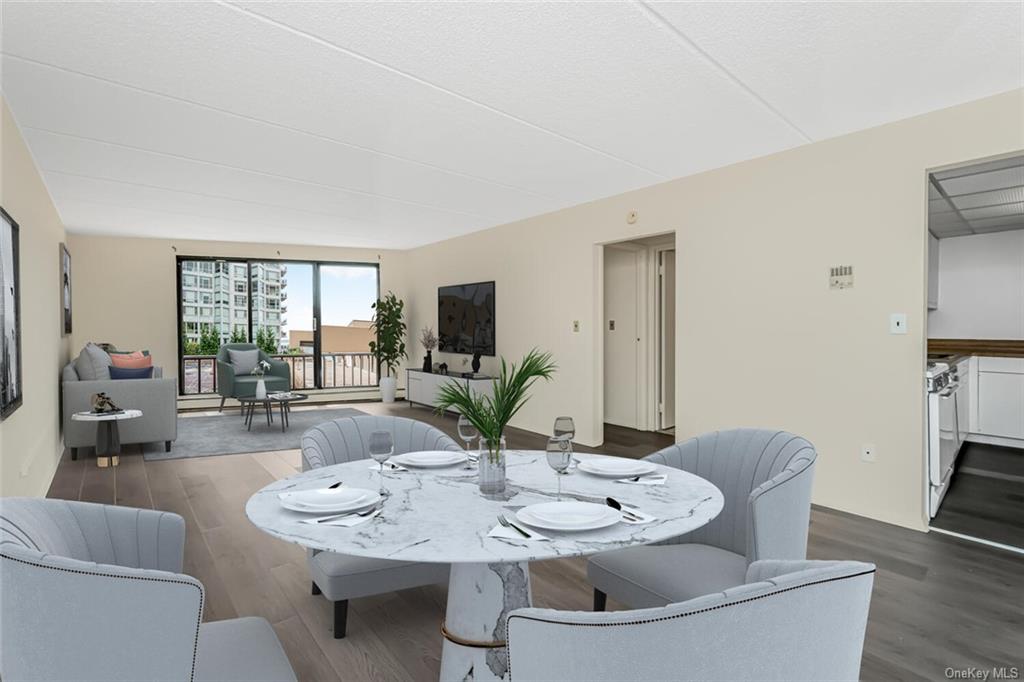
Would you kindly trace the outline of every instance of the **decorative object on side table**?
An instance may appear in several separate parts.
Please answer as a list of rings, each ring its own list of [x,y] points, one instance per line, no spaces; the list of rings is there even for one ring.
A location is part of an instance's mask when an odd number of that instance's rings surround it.
[[[438,373],[443,375],[447,375],[448,373],[448,365],[445,363],[441,363],[438,368]]]
[[[92,414],[111,414],[123,412],[112,400],[112,399],[103,392],[99,392],[91,397]]]
[[[0,207],[0,419],[5,418],[22,404],[20,303],[19,242],[19,225]]]
[[[557,368],[550,354],[533,349],[526,354],[519,365],[509,364],[502,357],[500,374],[493,382],[493,397],[480,395],[472,391],[466,382],[449,382],[440,388],[436,405],[438,413],[442,414],[447,409],[455,407],[477,428],[480,440],[479,461],[479,485],[481,493],[488,495],[497,495],[505,491],[505,468],[506,446],[503,432],[507,425],[529,399],[529,390],[539,377],[549,381]]]
[[[421,330],[420,341],[426,351],[426,355],[423,362],[422,371],[426,373],[433,373],[432,350],[437,347],[438,340],[432,328],[428,326]]]
[[[471,367],[474,374],[479,373],[481,365],[481,352],[475,352],[472,359]]]
[[[267,393],[266,384],[263,378],[264,374],[271,369],[269,362],[261,359],[256,365],[251,372],[252,375],[259,377],[255,390],[255,399],[262,401],[267,399]]]
[[[387,375],[379,379],[383,403],[394,403],[396,388],[396,380],[393,375],[400,361],[408,357],[404,340],[407,327],[403,319],[404,302],[397,298],[394,293],[389,291],[385,297],[376,301],[372,306],[374,313],[371,327],[376,335],[376,339],[369,342],[370,353],[377,359],[378,365],[386,368]]]

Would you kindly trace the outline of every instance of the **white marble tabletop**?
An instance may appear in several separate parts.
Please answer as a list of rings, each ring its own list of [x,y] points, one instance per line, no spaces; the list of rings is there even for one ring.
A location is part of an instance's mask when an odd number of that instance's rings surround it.
[[[563,498],[604,503],[607,495],[658,518],[645,526],[620,523],[605,529],[582,532],[541,531],[552,541],[536,541],[488,537],[488,532],[497,524],[497,514],[510,512],[527,505],[555,500],[556,475],[546,462],[545,453],[538,451],[513,451],[508,454],[506,492],[502,500],[488,499],[479,493],[476,470],[466,471],[459,465],[442,469],[425,469],[384,473],[385,484],[391,493],[378,517],[351,528],[300,523],[311,516],[282,508],[277,497],[281,491],[322,487],[342,480],[346,486],[378,490],[379,474],[369,469],[365,459],[309,471],[274,482],[253,495],[246,505],[246,514],[256,526],[281,539],[310,548],[366,557],[421,562],[467,563],[519,562],[591,554],[634,545],[647,544],[685,534],[706,524],[720,513],[724,501],[721,493],[711,482],[674,468],[658,467],[669,477],[664,485],[623,484],[577,471],[562,478]],[[603,455],[577,454],[581,460]]]
[[[107,413],[77,412],[72,415],[72,420],[79,421],[117,421],[143,417],[143,411],[136,409],[127,409],[113,414]]]

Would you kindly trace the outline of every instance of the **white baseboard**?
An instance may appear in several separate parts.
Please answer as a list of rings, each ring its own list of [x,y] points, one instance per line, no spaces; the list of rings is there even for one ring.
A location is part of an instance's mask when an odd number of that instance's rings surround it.
[[[972,442],[985,444],[1005,446],[1024,450],[1024,439],[1019,439],[970,433],[966,438],[967,442]]]

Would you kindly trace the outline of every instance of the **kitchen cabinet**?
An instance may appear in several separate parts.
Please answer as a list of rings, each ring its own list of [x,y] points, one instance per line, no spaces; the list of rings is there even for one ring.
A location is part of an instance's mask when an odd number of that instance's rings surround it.
[[[940,241],[929,232],[928,239],[928,310],[934,310],[938,308],[939,290],[939,255]]]
[[[973,425],[971,415],[972,379],[971,381],[972,357],[967,356],[960,359],[956,364],[959,386],[957,394],[957,422],[959,438],[959,445],[962,445],[967,436],[971,432]]]
[[[978,422],[976,431],[983,435],[1001,438],[1024,439],[1024,358],[981,357],[977,359],[978,363]]]

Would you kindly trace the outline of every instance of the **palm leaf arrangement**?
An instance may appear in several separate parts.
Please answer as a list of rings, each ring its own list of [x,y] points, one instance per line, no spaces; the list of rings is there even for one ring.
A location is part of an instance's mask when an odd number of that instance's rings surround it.
[[[467,382],[449,382],[441,386],[436,404],[439,414],[454,406],[478,429],[482,443],[488,443],[489,454],[492,458],[497,456],[496,449],[505,428],[530,398],[529,390],[538,379],[550,380],[557,367],[550,354],[534,349],[525,355],[519,365],[507,363],[502,357],[500,375],[493,380],[493,396],[474,394],[470,389]]]

